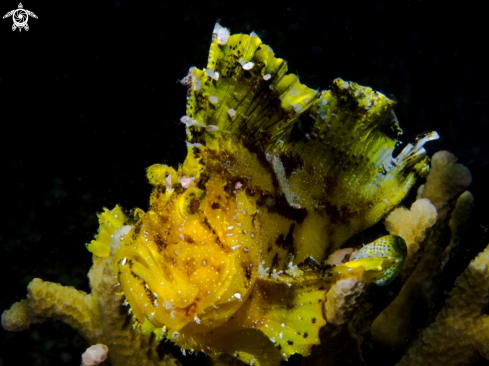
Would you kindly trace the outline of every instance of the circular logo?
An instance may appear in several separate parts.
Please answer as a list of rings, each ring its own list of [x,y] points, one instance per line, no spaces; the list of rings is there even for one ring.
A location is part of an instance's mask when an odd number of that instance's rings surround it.
[[[27,12],[23,9],[16,9],[12,16],[14,24],[18,27],[20,28],[25,26],[26,25],[28,20],[28,16]]]

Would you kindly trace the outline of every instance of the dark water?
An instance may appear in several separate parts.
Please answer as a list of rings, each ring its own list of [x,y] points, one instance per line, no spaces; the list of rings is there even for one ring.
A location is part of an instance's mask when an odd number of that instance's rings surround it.
[[[477,203],[465,237],[441,284],[448,290],[459,273],[489,241],[482,226],[489,225],[489,196],[485,189],[484,174],[489,165],[487,101],[489,97],[488,38],[482,8],[421,1],[406,1],[396,5],[370,1],[349,2],[323,1],[320,6],[307,1],[271,5],[241,1],[155,2],[145,5],[141,2],[125,0],[106,2],[23,2],[24,7],[34,12],[40,19],[29,19],[30,31],[11,31],[11,18],[0,21],[1,56],[0,61],[0,176],[1,198],[0,267],[0,312],[25,297],[27,282],[36,277],[89,291],[86,275],[91,265],[91,256],[82,245],[90,241],[97,229],[96,212],[119,203],[126,208],[139,207],[146,209],[150,190],[144,169],[155,162],[176,166],[185,157],[184,128],[178,121],[185,114],[186,90],[174,81],[184,76],[190,66],[205,67],[213,27],[217,18],[234,33],[256,31],[263,41],[273,48],[277,56],[287,60],[290,71],[299,75],[302,82],[313,88],[325,89],[336,76],[372,87],[398,100],[396,112],[407,141],[418,133],[436,129],[443,138],[426,146],[430,155],[443,148],[451,151],[472,171],[474,182],[471,187]],[[78,365],[80,355],[88,345],[68,327],[60,323],[48,323],[20,333],[7,333],[0,329],[0,365]],[[17,3],[3,1],[0,11],[5,13],[17,7]],[[185,363],[203,364],[206,360],[186,358]],[[383,363],[373,354],[376,365]],[[383,365],[395,361],[385,358]]]

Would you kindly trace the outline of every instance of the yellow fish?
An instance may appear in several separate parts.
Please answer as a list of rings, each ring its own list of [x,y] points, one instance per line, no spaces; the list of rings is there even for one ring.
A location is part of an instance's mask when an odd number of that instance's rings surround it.
[[[109,256],[112,235],[127,234],[116,249],[114,273],[118,278],[137,329],[144,332],[154,332],[159,340],[170,339],[184,351],[202,351],[211,355],[230,354],[249,364],[274,366],[295,353],[308,356],[312,346],[319,343],[318,330],[327,323],[322,314],[326,292],[338,278],[356,270],[366,271],[370,282],[384,285],[393,279],[402,266],[406,253],[405,243],[400,237],[384,237],[354,253],[350,261],[338,266],[326,266],[323,261],[351,237],[376,223],[402,200],[417,180],[428,173],[428,159],[422,146],[426,141],[436,138],[436,133],[428,134],[409,145],[394,159],[392,153],[401,132],[392,109],[394,102],[379,92],[341,79],[334,80],[330,90],[318,92],[300,83],[295,75],[287,73],[286,63],[255,35],[229,35],[229,31],[216,23],[207,66],[203,71],[193,67],[182,81],[188,88],[187,110],[181,121],[186,127],[188,156],[179,169],[157,164],[148,168],[147,175],[153,189],[148,210],[125,214],[120,207],[100,214],[101,230],[88,249],[98,256]]]

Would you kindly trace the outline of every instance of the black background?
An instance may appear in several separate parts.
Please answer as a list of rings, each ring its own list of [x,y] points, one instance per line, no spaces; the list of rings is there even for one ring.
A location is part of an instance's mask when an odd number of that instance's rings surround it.
[[[414,1],[364,1],[278,2],[274,5],[246,1],[140,2],[132,0],[81,2],[24,1],[22,5],[40,18],[29,20],[30,31],[11,31],[12,18],[0,21],[0,312],[25,297],[27,284],[36,277],[89,291],[86,275],[91,265],[91,255],[83,245],[92,239],[98,227],[95,213],[118,203],[127,208],[138,207],[146,209],[150,191],[144,169],[155,162],[176,166],[186,156],[184,127],[178,121],[185,113],[186,89],[175,82],[184,76],[191,65],[203,68],[206,64],[213,27],[216,20],[236,33],[256,32],[306,85],[325,90],[336,76],[372,87],[399,101],[395,109],[407,142],[423,131],[438,130],[441,140],[426,145],[430,155],[443,148],[451,151],[473,172],[474,181],[470,190],[475,194],[476,206],[463,242],[441,283],[449,290],[456,276],[489,241],[482,226],[489,225],[487,211],[489,201],[483,174],[489,166],[487,100],[489,96],[487,22],[482,5],[468,2]],[[0,329],[0,365],[80,365],[80,355],[88,345],[65,324],[47,323],[19,333],[8,333]],[[16,1],[1,1],[1,15],[17,7]],[[204,363],[203,357],[196,360],[187,358],[185,363]]]

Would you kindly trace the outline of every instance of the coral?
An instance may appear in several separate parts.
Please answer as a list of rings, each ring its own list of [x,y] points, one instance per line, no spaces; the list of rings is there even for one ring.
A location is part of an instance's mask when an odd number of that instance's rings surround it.
[[[451,215],[449,223],[449,227],[451,232],[451,237],[449,245],[445,248],[442,254],[441,264],[442,270],[449,260],[450,252],[459,245],[461,238],[461,234],[467,223],[471,212],[473,208],[474,204],[474,198],[471,192],[465,190],[458,198],[453,211]]]
[[[28,287],[27,299],[13,305],[10,310],[3,312],[1,321],[3,329],[11,331],[17,331],[27,329],[31,324],[40,323],[51,319],[60,320],[69,324],[76,330],[91,344],[102,343],[108,345],[110,352],[110,358],[113,365],[176,365],[180,363],[172,356],[166,353],[151,336],[136,332],[131,327],[130,318],[122,305],[123,300],[121,296],[116,295],[116,291],[120,291],[117,280],[113,275],[112,271],[114,256],[105,257],[93,256],[93,265],[88,275],[92,291],[90,295],[82,291],[37,279],[32,280]],[[121,208],[117,207],[111,211],[107,210],[99,216],[100,230],[95,241],[110,248],[111,241],[115,246],[121,237],[116,234],[116,230],[122,227],[125,221],[120,219],[124,217]]]
[[[343,324],[350,320],[353,312],[357,309],[357,298],[363,294],[367,282],[362,271],[357,271],[356,276],[349,276],[345,278],[341,278],[331,287],[326,296],[325,313],[327,322],[333,324]]]
[[[403,271],[403,276],[406,281],[397,297],[379,316],[372,325],[371,334],[376,341],[392,348],[399,348],[406,344],[406,340],[412,339],[416,331],[413,326],[414,310],[417,306],[416,314],[422,323],[429,322],[432,317],[432,308],[435,285],[434,281],[441,271],[442,265],[443,248],[441,244],[442,234],[447,225],[446,219],[455,199],[467,188],[471,181],[471,175],[467,168],[460,164],[456,163],[457,159],[450,152],[440,151],[433,156],[432,163],[432,169],[427,178],[427,183],[418,190],[418,200],[429,199],[435,207],[439,217],[438,221],[430,231],[424,242],[420,242],[419,250],[412,252]],[[409,238],[410,233],[419,229],[419,224],[415,221],[412,228],[404,227],[401,232],[398,228],[409,223],[400,215],[393,214],[387,217],[386,227],[393,232],[399,232],[399,236],[406,235],[405,239]],[[463,202],[473,196],[467,192],[460,202],[459,207],[453,217],[454,221],[459,217],[458,211],[462,209],[463,215],[468,215],[471,204]],[[428,210],[428,220],[423,220],[428,223],[431,218],[435,217],[431,206]],[[451,227],[453,229],[462,225],[453,223]],[[421,225],[421,229],[424,230],[425,225]],[[463,221],[468,216],[462,216]],[[400,221],[394,223],[396,218]]]
[[[444,307],[440,312],[433,323],[423,331],[420,338],[408,351],[398,365],[473,365],[481,357],[489,359],[489,321],[486,311],[489,298],[489,246],[473,260],[465,271],[457,279],[454,287],[449,294]]]
[[[402,237],[406,242],[408,252],[406,260],[405,269],[414,265],[411,260],[413,254],[419,250],[419,246],[424,240],[426,236],[426,231],[434,225],[438,218],[437,210],[430,200],[423,198],[415,201],[411,206],[410,210],[404,207],[399,207],[393,210],[384,220],[385,225],[390,234]]]
[[[444,220],[450,208],[452,200],[460,194],[464,189],[470,185],[472,178],[469,170],[461,164],[457,163],[457,158],[449,152],[445,151],[439,151],[433,155],[430,173],[426,180],[426,184],[421,186],[418,192],[418,198],[428,198],[436,208],[440,219]]]
[[[98,344],[88,348],[82,356],[82,366],[89,366],[98,365],[106,360],[108,352],[108,347],[102,344]]]
[[[368,350],[375,345],[376,353],[401,354],[408,349],[410,340],[415,339],[417,334],[432,321],[435,314],[433,298],[437,287],[437,278],[442,267],[442,260],[447,258],[450,251],[460,240],[461,231],[466,222],[473,204],[473,195],[467,191],[458,196],[470,182],[470,174],[466,168],[456,163],[456,159],[450,153],[440,152],[434,156],[438,171],[428,181],[432,192],[437,192],[432,186],[437,186],[439,199],[437,203],[442,210],[443,216],[435,225],[430,227],[430,219],[436,218],[437,212],[427,197],[418,197],[418,203],[409,210],[402,207],[397,208],[386,218],[390,232],[402,235],[409,243],[420,233],[425,236],[424,240],[418,240],[419,249],[415,254],[417,259],[413,262],[413,255],[407,257],[406,262],[412,260],[411,266],[405,264],[400,276],[381,293],[368,285],[359,296],[354,297],[357,306],[348,320],[340,325],[329,322],[320,331],[321,346],[313,349],[312,355],[303,362],[304,365],[360,365],[365,364],[362,353],[362,342],[368,337],[368,341],[363,350]],[[336,264],[341,263],[351,257],[351,248],[345,248],[332,254],[326,263]],[[443,249],[443,233],[448,227],[452,232],[450,244]],[[440,164],[440,157],[451,157],[448,164]],[[453,363],[446,360],[442,363],[433,362],[429,364],[456,364],[456,357]],[[418,364],[411,361],[404,364]],[[412,214],[416,211],[422,216]],[[435,348],[434,339],[430,339]],[[344,292],[346,299],[349,292]],[[328,292],[327,297],[333,294]]]

